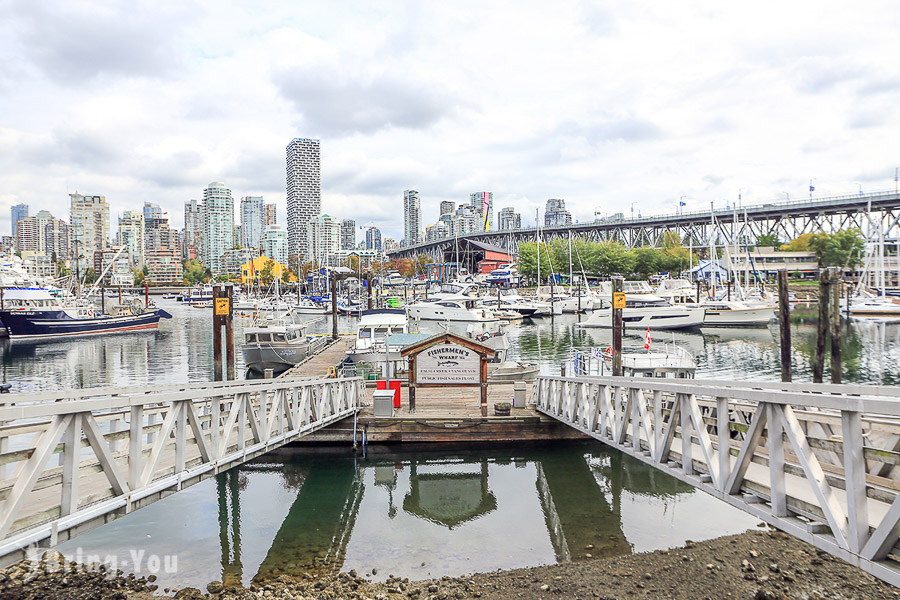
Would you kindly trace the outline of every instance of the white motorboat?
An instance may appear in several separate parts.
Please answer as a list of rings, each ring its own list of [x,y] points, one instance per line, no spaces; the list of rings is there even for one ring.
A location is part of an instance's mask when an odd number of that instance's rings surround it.
[[[478,299],[462,296],[454,298],[431,297],[406,306],[407,315],[412,319],[423,320],[453,321],[466,322],[491,322],[499,320],[496,314],[489,308],[476,306]]]
[[[362,311],[357,327],[355,346],[346,353],[354,363],[366,362],[371,363],[384,362],[386,350],[385,346],[389,337],[399,334],[408,334],[407,316],[403,309],[374,309]],[[387,352],[391,361],[400,360],[400,350],[403,346],[389,346]],[[403,339],[398,336],[397,340]]]
[[[622,353],[623,377],[680,378],[693,379],[696,369],[696,363],[692,355],[684,347],[674,344],[665,344],[662,352],[652,352]],[[612,376],[612,356],[611,349],[607,348],[604,352],[597,349],[591,354],[577,354],[575,359],[571,364],[573,373],[577,375],[602,376]]]
[[[893,318],[900,317],[900,299],[889,296],[876,296],[865,292],[861,294],[850,298],[849,311],[851,317],[872,317]],[[842,310],[846,310],[847,306],[847,300],[842,300]]]
[[[649,284],[644,281],[625,281],[623,286],[626,296],[626,306],[623,310],[623,324],[625,329],[675,329],[699,327],[703,324],[705,308],[690,308],[684,305],[673,305],[666,300],[653,294]],[[586,321],[578,324],[579,327],[595,327],[612,328],[612,312],[611,301],[612,287],[610,282],[601,282],[601,293],[608,291],[604,308],[596,309]]]
[[[655,291],[655,295],[665,299],[675,304],[682,303],[688,303],[696,301],[696,288],[691,282],[686,279],[663,279]]]
[[[324,306],[316,303],[310,299],[305,297],[302,297],[291,303],[292,312],[299,314],[325,314],[329,310]]]
[[[488,381],[503,381],[530,380],[535,378],[539,371],[539,365],[535,363],[524,363],[516,361],[506,361],[498,363],[493,368],[489,362],[488,369]]]
[[[289,324],[287,325],[264,325],[246,328],[244,332],[245,342],[241,347],[245,365],[253,372],[262,375],[268,369],[272,369],[276,375],[287,370],[314,352],[325,338],[311,338],[306,335],[306,324]]]
[[[686,304],[686,306],[705,309],[704,325],[715,326],[764,326],[775,318],[775,312],[773,308],[766,306],[751,306],[745,303],[736,301],[706,301],[699,304]]]

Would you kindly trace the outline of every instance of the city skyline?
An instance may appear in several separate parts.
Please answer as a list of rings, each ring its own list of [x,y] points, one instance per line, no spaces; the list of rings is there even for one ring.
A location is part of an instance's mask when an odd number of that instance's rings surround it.
[[[462,202],[476,190],[492,190],[494,207],[517,206],[526,226],[548,199],[563,199],[574,220],[588,220],[597,212],[673,212],[682,200],[689,211],[742,199],[747,204],[805,197],[811,185],[819,196],[894,189],[900,148],[892,133],[900,124],[900,68],[895,63],[900,6],[877,2],[854,6],[833,2],[735,6],[693,1],[669,8],[640,2],[612,9],[565,1],[551,12],[538,3],[373,8],[357,2],[341,12],[314,6],[273,7],[264,14],[230,2],[143,7],[141,23],[128,17],[128,7],[89,2],[52,8],[44,4],[6,3],[0,6],[0,153],[0,227],[10,232],[10,207],[21,203],[63,216],[70,193],[104,194],[115,217],[150,200],[171,215],[171,225],[181,230],[182,207],[210,181],[224,181],[238,197],[263,196],[285,216],[284,145],[295,136],[321,140],[321,212],[377,225],[386,237],[403,238],[402,191],[415,188],[422,195],[421,228],[438,221],[440,201]],[[227,76],[228,94],[209,94]]]

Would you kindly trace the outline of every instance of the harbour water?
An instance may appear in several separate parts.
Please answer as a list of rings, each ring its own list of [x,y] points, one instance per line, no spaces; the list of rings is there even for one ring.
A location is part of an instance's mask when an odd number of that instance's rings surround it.
[[[316,571],[355,570],[381,580],[390,574],[416,579],[524,567],[678,546],[688,539],[706,539],[754,528],[758,520],[598,443],[587,444],[404,452],[354,457],[347,448],[334,455],[313,455],[297,449],[285,449],[203,482],[62,545],[59,550],[81,560],[112,560],[124,571],[158,575],[160,587],[202,586],[215,579],[247,585],[255,578]],[[175,318],[162,322],[158,332],[69,340],[40,344],[5,342],[0,349],[4,380],[20,391],[209,380],[211,371],[211,311],[161,303]],[[777,328],[769,328],[704,330],[700,332],[650,333],[654,350],[675,342],[694,354],[698,366],[697,378],[777,381],[779,368]],[[610,331],[577,328],[578,316],[531,321],[509,328],[510,358],[540,363],[543,373],[558,374],[559,364],[577,352],[610,344]],[[843,331],[845,381],[895,385],[900,354],[900,324],[852,321]],[[815,327],[799,311],[794,317],[794,381],[809,380]],[[625,351],[643,351],[644,331],[625,335]],[[316,319],[312,332],[330,332],[329,318]],[[355,319],[340,318],[340,331],[352,331]],[[443,326],[434,322],[417,325],[423,331],[440,331]],[[249,320],[237,318],[235,330],[238,337]]]

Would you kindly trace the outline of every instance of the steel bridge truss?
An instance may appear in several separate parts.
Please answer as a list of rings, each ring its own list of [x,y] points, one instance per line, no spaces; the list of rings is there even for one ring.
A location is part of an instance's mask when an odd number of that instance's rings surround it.
[[[689,380],[682,382],[646,378],[540,377],[535,381],[531,398],[539,411],[659,469],[749,513],[896,586],[900,586],[900,568],[895,566],[900,528],[900,407],[898,388],[830,385],[768,384]]]
[[[362,378],[340,379],[282,379],[147,387],[127,389],[115,388],[74,392],[16,395],[14,404],[0,407],[0,564],[9,564],[25,557],[31,548],[51,546],[253,458],[355,413],[367,398]]]
[[[781,203],[631,219],[607,220],[561,226],[541,228],[541,241],[573,238],[594,242],[617,242],[629,248],[648,246],[661,247],[666,235],[673,233],[678,235],[684,247],[701,248],[735,246],[743,248],[756,245],[757,239],[764,235],[774,235],[784,243],[808,233],[831,233],[852,228],[859,228],[868,239],[873,240],[880,228],[886,238],[897,237],[900,232],[900,196],[895,191],[862,196],[847,196],[796,202]],[[491,244],[517,254],[519,243],[536,241],[537,233],[533,227],[510,230],[460,235],[459,240],[469,239]],[[419,255],[426,255],[439,263],[457,241],[449,238],[400,249],[388,254],[392,258],[414,258]]]

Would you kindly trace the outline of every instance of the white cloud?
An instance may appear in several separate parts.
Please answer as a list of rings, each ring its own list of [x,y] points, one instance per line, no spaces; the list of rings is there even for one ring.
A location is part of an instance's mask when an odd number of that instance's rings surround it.
[[[900,165],[897,101],[900,90],[900,7],[885,0],[853,5],[833,1],[785,3],[768,1],[739,5],[710,2],[604,4],[589,2],[505,2],[301,4],[270,1],[258,4],[206,0],[184,3],[74,1],[63,5],[21,0],[0,0],[0,230],[8,230],[9,206],[20,201],[65,217],[68,191],[106,194],[116,214],[149,200],[162,204],[180,226],[183,201],[199,197],[208,181],[223,180],[239,196],[261,193],[284,213],[284,148],[293,136],[321,138],[324,210],[336,216],[379,225],[387,236],[400,238],[402,190],[414,187],[422,194],[425,224],[436,220],[439,200],[465,201],[469,192],[492,190],[497,208],[516,205],[528,223],[547,197],[563,197],[577,218],[586,219],[599,212],[670,211],[684,194],[693,209],[742,195],[747,203],[803,194],[811,177],[823,193],[854,192],[859,181],[869,190],[893,188],[893,168]]]

